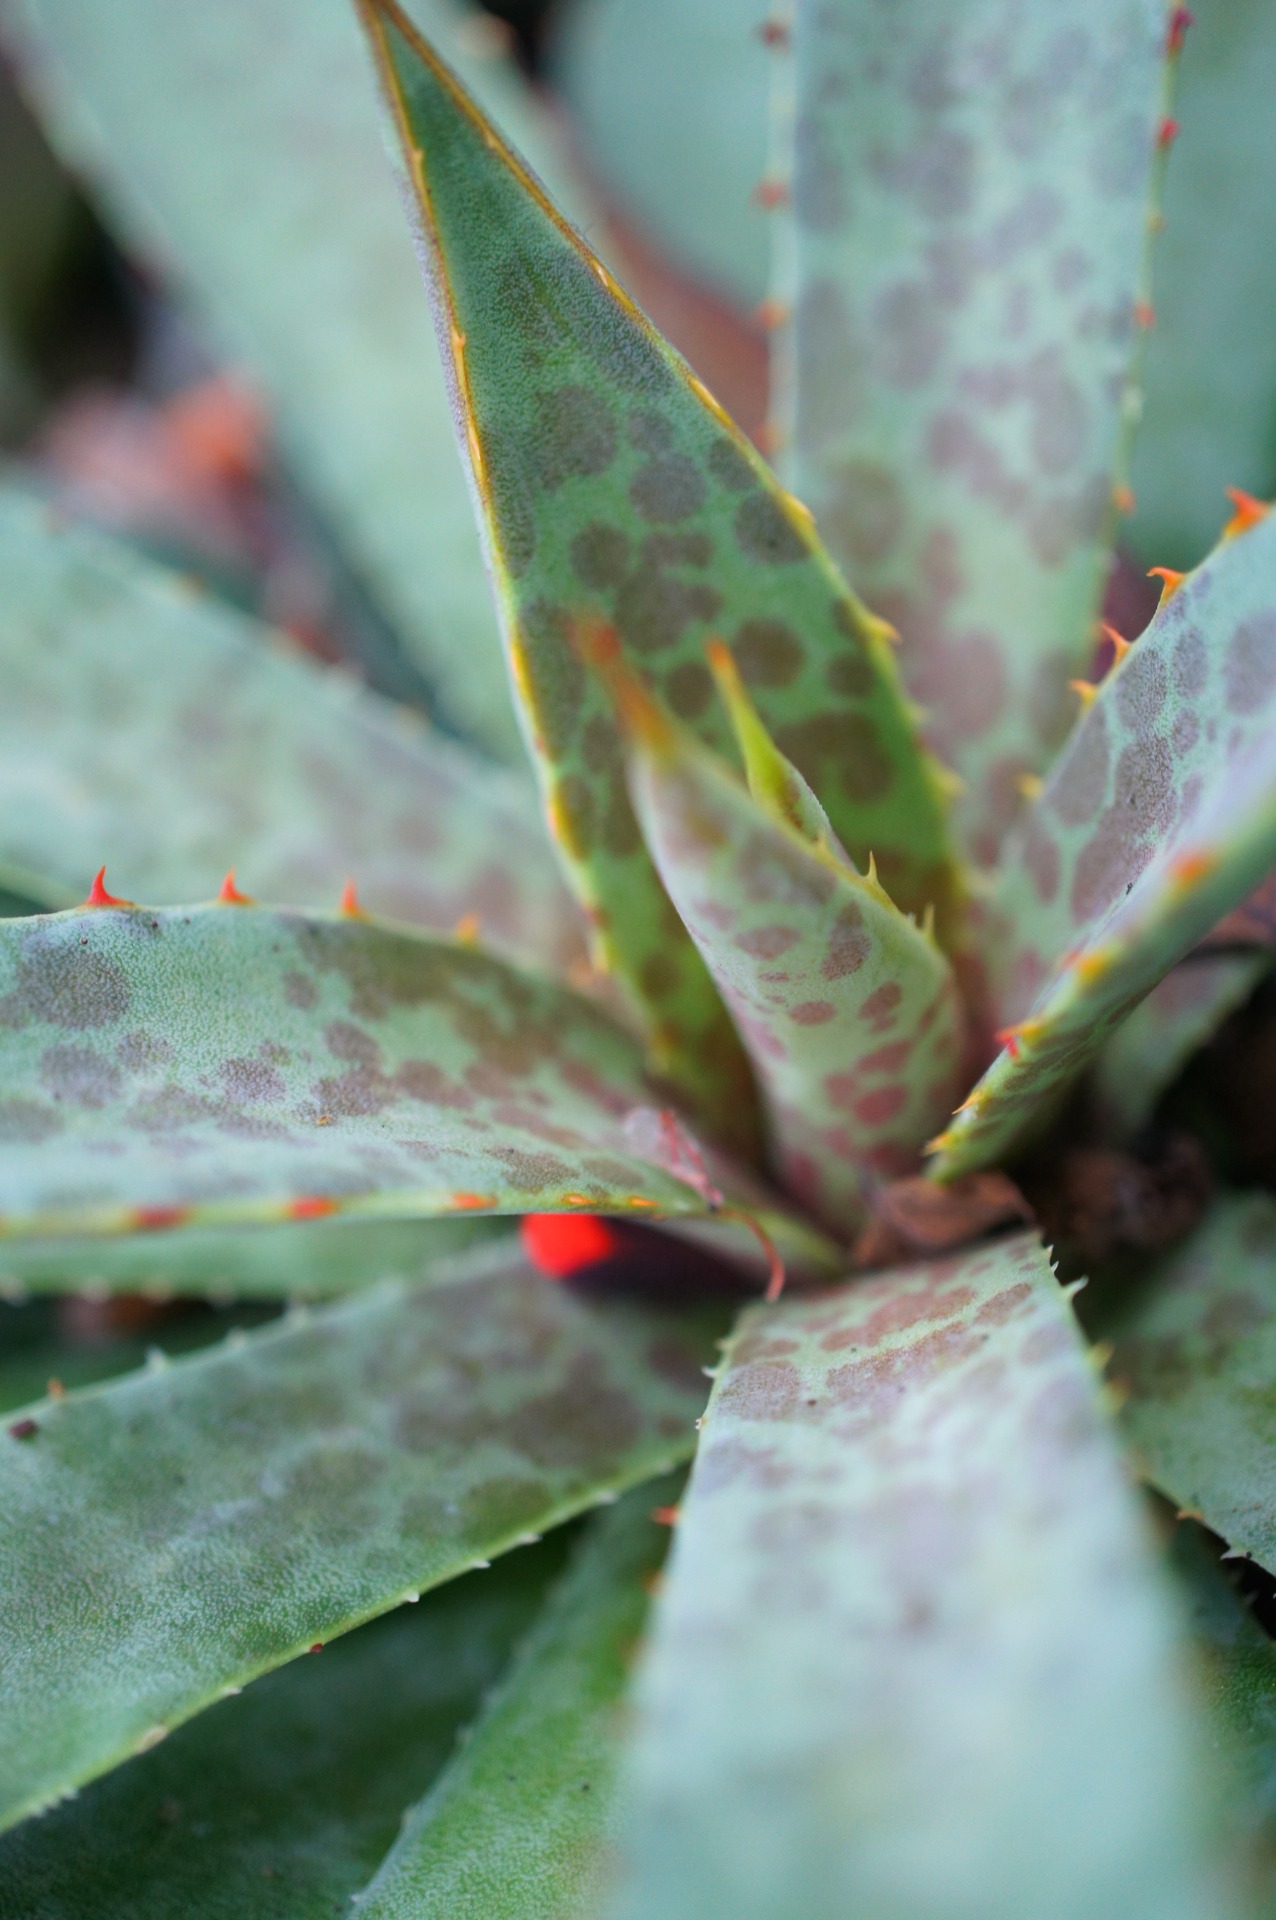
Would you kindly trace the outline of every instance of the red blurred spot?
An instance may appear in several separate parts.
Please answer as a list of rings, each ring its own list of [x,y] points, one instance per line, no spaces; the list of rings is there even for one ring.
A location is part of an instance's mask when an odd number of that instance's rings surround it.
[[[190,1209],[183,1206],[156,1206],[135,1208],[132,1215],[132,1225],[136,1231],[156,1231],[172,1228],[183,1224],[189,1217]]]
[[[579,1271],[611,1258],[621,1249],[621,1237],[609,1222],[595,1215],[528,1214],[521,1219],[520,1228],[523,1247],[532,1265],[541,1273],[554,1278],[567,1278]]]
[[[1186,6],[1179,6],[1174,9],[1171,18],[1168,37],[1168,51],[1172,56],[1181,51],[1188,30],[1194,23],[1194,15]]]
[[[324,1217],[338,1211],[338,1202],[331,1197],[319,1195],[298,1196],[289,1203],[287,1210],[289,1217],[295,1220],[303,1220]]]

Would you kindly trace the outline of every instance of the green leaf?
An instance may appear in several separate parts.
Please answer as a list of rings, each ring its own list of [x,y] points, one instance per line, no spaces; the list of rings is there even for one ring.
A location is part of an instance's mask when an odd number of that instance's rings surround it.
[[[875,878],[861,876],[834,842],[813,798],[763,735],[741,685],[731,687],[754,792],[651,699],[617,659],[606,668],[615,680],[630,739],[630,791],[658,872],[733,1015],[763,1092],[773,1162],[785,1188],[844,1237],[863,1225],[874,1188],[889,1178],[915,1172],[921,1147],[952,1104],[960,1062],[962,1016],[952,970],[931,936],[898,911]]]
[[[498,1222],[479,1215],[429,1219],[341,1219],[327,1219],[224,1229],[187,1227],[181,1233],[125,1233],[107,1238],[7,1239],[0,1235],[0,1297],[22,1299],[29,1293],[140,1293],[157,1302],[181,1294],[216,1300],[286,1300],[340,1295],[388,1278],[420,1279],[427,1265],[499,1230]]]
[[[690,1452],[707,1332],[704,1320],[619,1302],[597,1303],[538,1278],[514,1251],[484,1253],[453,1283],[409,1291],[394,1283],[335,1308],[285,1322],[208,1353],[33,1408],[0,1439],[0,1663],[6,1708],[0,1739],[0,1822],[10,1823],[161,1739],[166,1732],[247,1681],[675,1462]]]
[[[832,0],[797,7],[793,41],[792,261],[783,294],[792,318],[780,345],[779,437],[788,474],[856,588],[901,631],[908,687],[929,712],[928,736],[969,787],[955,814],[967,848],[988,864],[1020,803],[1018,776],[1044,769],[1069,723],[1068,679],[1085,669],[1111,551],[1113,500],[1139,296],[1145,296],[1145,239],[1159,125],[1166,111],[1164,0],[1074,0],[1066,9],[975,0],[938,14],[931,0],[882,7]]]
[[[609,195],[681,270],[751,312],[767,293],[770,253],[767,212],[754,193],[765,172],[768,144],[768,53],[760,32],[769,18],[767,0],[610,0],[576,0],[550,13],[548,58],[556,90],[567,106],[586,161]]]
[[[640,1684],[624,1874],[614,1914],[633,1920],[1034,1920],[1087,1920],[1100,1913],[1183,1920],[1231,1911],[1200,1836],[1205,1793],[1180,1682],[1177,1626],[1066,1303],[1034,1238],[1018,1235],[939,1263],[897,1270],[811,1299],[750,1311],[729,1346],[710,1401]]]
[[[580,950],[578,917],[558,877],[526,786],[306,658],[281,638],[116,543],[59,523],[36,499],[0,491],[0,571],[6,613],[0,631],[0,867],[34,876],[46,905],[66,906],[83,898],[91,875],[107,860],[116,883],[155,901],[213,894],[228,866],[236,865],[242,888],[284,902],[319,905],[334,901],[345,876],[354,874],[367,907],[444,931],[474,912],[487,942],[548,966],[566,966]]]
[[[596,1005],[474,949],[354,918],[308,916],[286,910],[218,905],[183,909],[99,908],[0,925],[0,1125],[0,1238],[308,1219],[339,1212],[419,1217],[443,1213],[603,1210],[703,1215],[715,1206],[705,1174],[671,1156],[672,1173],[645,1142],[646,1121],[662,1098],[644,1078],[638,1044]],[[765,1197],[708,1156],[707,1174],[729,1199],[760,1210],[790,1245],[819,1242],[798,1222],[773,1221]]]
[[[164,0],[119,0],[106,14],[91,0],[10,0],[4,15],[61,150],[102,187],[126,234],[171,271],[227,351],[251,374],[270,404],[286,455],[436,689],[449,719],[514,759],[519,751],[480,552],[452,443],[450,419],[409,243],[383,152],[374,102],[360,72],[358,34],[346,0],[219,0],[216,6],[171,8]],[[554,132],[529,92],[474,34],[475,15],[444,0],[413,0],[415,11],[545,177],[564,182],[566,170]]]
[[[1180,1507],[1194,1511],[1233,1548],[1249,1553],[1276,1572],[1276,1467],[1271,1442],[1276,1382],[1276,1200],[1257,1193],[1220,1200],[1190,1240],[1161,1260],[1130,1298],[1096,1299],[1096,1326],[1116,1343],[1111,1373],[1129,1393],[1122,1412],[1127,1430],[1146,1475]]]
[[[1183,58],[1174,114],[1183,127],[1168,170],[1164,203],[1166,229],[1156,248],[1156,325],[1147,344],[1142,417],[1134,447],[1132,479],[1138,507],[1129,535],[1146,561],[1188,568],[1215,540],[1225,487],[1234,486],[1265,496],[1276,490],[1276,178],[1267,118],[1276,83],[1276,15],[1265,0],[1197,0]]]
[[[0,1840],[0,1920],[241,1920],[260,1920],[285,1912],[289,1920],[334,1920],[393,1838],[403,1805],[445,1764],[457,1732],[480,1706],[484,1689],[497,1679],[517,1637],[528,1628],[559,1555],[550,1543],[425,1597],[420,1606],[364,1628],[324,1651],[323,1657],[268,1676],[241,1699],[224,1702],[126,1769]]]
[[[1008,1043],[946,1135],[935,1170],[941,1178],[983,1166],[1015,1149],[1124,1018],[1200,939],[1271,870],[1276,851],[1276,514],[1229,540],[1165,596],[1149,628],[1103,682],[1007,852],[990,909],[990,952],[999,963],[1002,1017],[1017,1023]]]
[[[572,648],[572,625],[588,614],[608,617],[667,703],[712,744],[725,743],[701,649],[715,629],[733,644],[780,745],[808,779],[853,856],[874,852],[892,894],[912,910],[931,902],[950,925],[956,896],[936,769],[920,753],[881,629],[846,592],[803,515],[678,357],[658,338],[391,0],[361,0],[390,105],[408,157],[409,191],[420,223],[443,350],[483,520],[514,676],[570,878],[594,919],[600,954],[642,1008],[661,1061],[726,1129],[748,1113],[741,1056],[703,965],[671,914],[632,817],[613,720]]]
[[[601,1889],[602,1844],[610,1820],[618,1750],[619,1708],[648,1605],[646,1585],[663,1559],[668,1537],[650,1518],[653,1501],[675,1491],[668,1484],[641,1488],[613,1513],[595,1521],[502,1687],[426,1800],[409,1814],[402,1836],[359,1902],[360,1920],[556,1920],[582,1909]]]
[[[1162,1094],[1172,1085],[1195,1052],[1209,1040],[1225,1019],[1245,1002],[1271,965],[1272,954],[1263,950],[1198,952],[1170,972],[1126,1019],[1104,1047],[1095,1070],[1093,1090],[1102,1127],[1108,1136],[1123,1140],[1134,1137],[1149,1120]]]

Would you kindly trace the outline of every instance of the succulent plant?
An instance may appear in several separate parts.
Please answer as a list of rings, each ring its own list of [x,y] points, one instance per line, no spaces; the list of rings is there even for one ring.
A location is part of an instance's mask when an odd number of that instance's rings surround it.
[[[771,157],[753,204],[775,238],[770,464],[639,309],[529,166],[566,178],[560,135],[475,23],[437,1],[357,0],[434,312],[441,385],[381,155],[354,10],[281,0],[173,12],[155,0],[7,0],[3,23],[56,138],[201,307],[268,396],[282,447],[381,622],[383,656],[429,686],[456,739],[288,647],[254,619],[13,480],[0,519],[0,1258],[11,1292],[291,1304],[215,1345],[109,1374],[41,1330],[0,1364],[1,1916],[333,1915],[602,1920],[1077,1920],[1270,1912],[1276,1656],[1209,1542],[1276,1574],[1271,1448],[1276,1202],[1259,1182],[1199,1209],[1183,1188],[1137,1279],[1109,1264],[1082,1329],[1041,1234],[1053,1173],[1125,1166],[1172,1083],[1268,971],[1276,845],[1276,514],[1243,490],[1212,552],[1159,578],[1160,605],[1132,641],[1104,599],[1118,535],[1146,538],[1128,475],[1174,111],[1190,16],[1159,1],[798,0],[791,19],[695,0],[695,30],[740,34],[742,104],[772,64]],[[1147,410],[1156,528],[1194,539],[1200,503],[1172,461],[1213,419],[1206,399]],[[1276,45],[1258,5],[1204,21],[1220,111]],[[694,229],[680,180],[651,175],[644,204],[676,255]],[[753,286],[757,225],[706,245],[720,293]],[[497,610],[501,653],[445,438],[454,424]],[[1248,460],[1269,386],[1218,428]],[[1183,1517],[1167,1553],[1129,1460]],[[721,161],[727,180],[762,135],[741,119]],[[536,784],[514,763],[506,678]],[[571,210],[612,246],[578,183]]]

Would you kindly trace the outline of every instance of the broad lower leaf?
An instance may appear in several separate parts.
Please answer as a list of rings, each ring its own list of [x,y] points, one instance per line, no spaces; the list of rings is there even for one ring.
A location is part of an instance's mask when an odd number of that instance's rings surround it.
[[[5,0],[4,17],[62,151],[102,187],[126,234],[171,271],[225,347],[259,382],[294,470],[426,672],[449,718],[513,758],[519,751],[488,593],[405,225],[386,169],[375,105],[361,71],[357,28],[346,0],[219,0],[215,7],[172,7],[163,0],[116,0],[105,13],[93,0]],[[474,34],[475,14],[446,0],[413,0],[416,13],[545,176],[565,184],[566,171],[553,130],[518,77]]]
[[[651,1518],[653,1502],[671,1496],[675,1487],[656,1483],[632,1493],[618,1510],[595,1521],[499,1692],[427,1799],[410,1813],[401,1837],[359,1902],[360,1920],[561,1920],[586,1908],[601,1888],[602,1843],[610,1822],[620,1731],[620,1706],[648,1604],[648,1585],[664,1557],[668,1536]]]
[[[1180,1507],[1193,1511],[1233,1548],[1248,1553],[1276,1572],[1276,1464],[1272,1450],[1272,1412],[1276,1366],[1276,1203],[1266,1194],[1254,1194],[1220,1201],[1189,1241],[1159,1262],[1132,1297],[1096,1300],[1096,1326],[1116,1343],[1111,1372],[1128,1393],[1123,1417],[1136,1453],[1149,1478]]]
[[[757,191],[764,175],[768,148],[769,52],[763,35],[770,16],[766,0],[620,0],[574,0],[550,14],[549,61],[556,89],[565,101],[585,160],[610,197],[685,273],[719,291],[747,312],[757,307],[768,291],[770,244],[768,211]]]
[[[1003,1051],[949,1130],[936,1170],[942,1176],[978,1167],[1014,1149],[1130,1010],[1272,869],[1276,849],[1276,514],[1225,540],[1196,572],[1169,583],[1152,624],[1103,682],[1083,713],[1054,771],[1010,844],[990,910],[990,950],[999,964],[1003,1017],[1016,1023]]]
[[[27,1294],[66,1293],[97,1297],[119,1293],[139,1293],[156,1302],[187,1295],[216,1301],[305,1299],[349,1293],[387,1278],[419,1279],[428,1265],[508,1226],[481,1214],[429,1219],[344,1219],[339,1216],[240,1228],[185,1227],[181,1233],[147,1232],[45,1239],[0,1239],[0,1298],[22,1300]]]
[[[1019,1235],[940,1263],[898,1270],[810,1300],[750,1311],[728,1348],[711,1397],[640,1684],[621,1888],[612,1912],[631,1920],[1053,1920],[1089,1920],[1100,1913],[1180,1920],[1232,1910],[1200,1838],[1208,1775],[1199,1771],[1178,1669],[1182,1651],[1167,1591],[1101,1412],[1097,1383],[1045,1256],[1031,1236]]]
[[[704,1320],[624,1303],[595,1304],[533,1274],[516,1252],[496,1249],[448,1284],[411,1291],[393,1283],[352,1303],[279,1325],[202,1355],[32,1407],[0,1437],[0,1658],[5,1706],[0,1738],[0,1822],[10,1823],[159,1740],[172,1728],[247,1681],[686,1456],[703,1394]]]
[[[1225,1019],[1246,1001],[1271,964],[1271,954],[1261,950],[1238,952],[1202,952],[1191,956],[1166,976],[1115,1031],[1101,1054],[1095,1070],[1093,1091],[1101,1127],[1110,1138],[1127,1139],[1136,1135],[1152,1115],[1162,1094],[1171,1086],[1196,1051],[1209,1040]]]
[[[419,1217],[447,1213],[600,1210],[706,1214],[716,1203],[694,1147],[682,1173],[666,1171],[644,1129],[662,1099],[644,1078],[638,1044],[595,1005],[480,951],[354,918],[308,916],[280,909],[217,905],[183,910],[109,906],[0,925],[0,1238],[293,1220],[346,1212]],[[714,1184],[748,1205],[760,1196],[719,1168]]]
[[[606,616],[667,704],[714,744],[725,741],[701,649],[714,630],[732,643],[780,745],[808,779],[853,856],[875,855],[887,885],[908,910],[934,904],[942,926],[951,926],[958,884],[949,861],[940,780],[918,748],[882,631],[843,587],[803,514],[676,355],[656,335],[391,0],[362,0],[390,108],[404,144],[443,350],[498,591],[513,675],[570,879],[593,917],[600,954],[642,1008],[660,1059],[726,1130],[748,1112],[740,1059],[722,1006],[690,941],[680,934],[632,818],[613,719],[572,648],[573,624],[591,611]]]
[[[528,1630],[559,1557],[555,1541],[455,1583],[389,1619],[367,1626],[310,1660],[269,1676],[240,1699],[224,1702],[131,1766],[0,1840],[0,1920],[228,1920],[334,1920],[393,1839],[402,1809],[447,1762],[454,1741],[500,1673],[518,1636]]]
[[[929,712],[929,738],[969,787],[955,814],[967,847],[988,863],[1021,802],[1018,777],[1045,769],[1069,722],[1067,680],[1085,669],[1110,556],[1113,490],[1146,265],[1147,216],[1166,96],[1164,0],[1073,0],[1067,9],[976,0],[950,10],[926,0],[885,7],[833,0],[797,7],[793,38],[792,285],[780,284],[792,315],[781,345],[781,422],[784,467],[854,585],[900,630],[908,686]]]
[[[1182,129],[1165,182],[1165,231],[1157,244],[1155,279],[1156,324],[1147,343],[1141,418],[1134,444],[1132,479],[1137,508],[1129,535],[1145,562],[1190,567],[1216,536],[1224,487],[1235,486],[1266,496],[1276,485],[1276,171],[1267,120],[1276,81],[1276,15],[1266,0],[1195,0],[1173,112]]]
[[[300,655],[287,642],[118,544],[61,523],[39,502],[16,492],[0,493],[0,680],[0,867],[37,876],[47,906],[78,902],[103,860],[130,891],[160,902],[211,895],[232,865],[244,890],[291,904],[328,905],[351,874],[367,907],[448,932],[463,915],[477,915],[485,941],[546,965],[566,966],[579,951],[579,918],[560,882],[527,787]]]
[[[771,768],[784,789],[777,797],[762,786],[755,755],[750,792],[727,765],[678,725],[627,675],[619,681],[621,703],[629,716],[631,794],[658,872],[735,1019],[763,1092],[772,1160],[784,1186],[843,1237],[862,1227],[875,1187],[916,1170],[921,1147],[952,1104],[960,1062],[962,1018],[952,969],[930,935],[900,913],[875,878],[861,876],[818,827],[818,809],[772,748]]]

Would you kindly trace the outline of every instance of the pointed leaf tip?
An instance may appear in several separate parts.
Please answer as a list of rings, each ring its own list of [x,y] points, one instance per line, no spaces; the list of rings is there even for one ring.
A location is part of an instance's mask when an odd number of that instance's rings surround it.
[[[1161,593],[1158,609],[1166,604],[1178,590],[1187,576],[1185,572],[1161,566],[1154,566],[1148,570],[1148,577],[1158,577],[1162,583]]]
[[[112,895],[105,887],[105,864],[95,874],[88,895],[83,903],[84,907],[131,907],[136,904],[128,899]]]
[[[217,896],[219,902],[230,905],[249,906],[257,904],[255,899],[241,892],[235,884],[235,869],[228,870],[223,880]]]
[[[1234,508],[1233,516],[1224,528],[1222,538],[1228,541],[1248,531],[1263,520],[1271,510],[1271,504],[1235,487],[1227,487],[1226,493]]]

